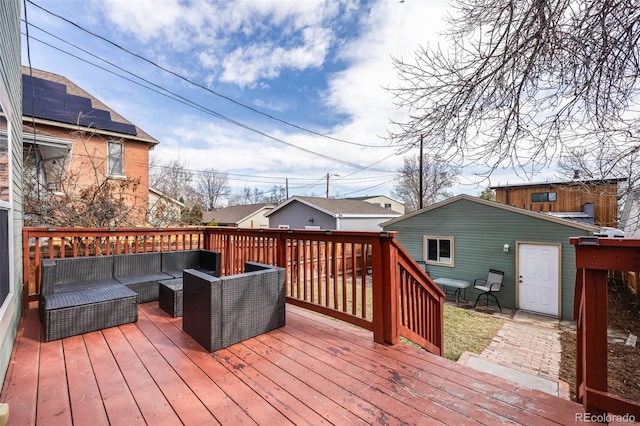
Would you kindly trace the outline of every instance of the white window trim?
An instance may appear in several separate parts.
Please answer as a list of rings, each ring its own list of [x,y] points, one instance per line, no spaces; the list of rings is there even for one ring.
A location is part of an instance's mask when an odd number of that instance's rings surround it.
[[[13,189],[13,166],[12,155],[13,151],[12,140],[11,114],[7,114],[1,99],[0,100],[0,111],[4,114],[7,119],[7,128],[0,137],[6,141],[7,147],[7,157],[8,201],[0,200],[0,208],[7,211],[8,262],[9,284],[9,290],[4,300],[0,300],[0,335],[4,335],[8,327],[8,322],[11,318],[13,314],[8,311],[15,309],[15,303],[12,302],[16,296],[15,290],[14,273],[14,247],[13,243],[14,233]]]
[[[119,141],[109,140],[107,143],[107,176],[110,178],[121,179],[126,177],[124,170],[125,166],[124,165],[124,153],[125,147],[123,142]],[[111,157],[110,148],[111,144],[117,144],[121,146],[121,153],[122,173],[112,173],[111,161]]]
[[[451,267],[455,267],[455,240],[454,236],[438,235],[423,235],[423,259],[425,264],[437,266]],[[438,261],[428,260],[428,248],[427,246],[428,240],[450,240],[450,263],[442,262]]]

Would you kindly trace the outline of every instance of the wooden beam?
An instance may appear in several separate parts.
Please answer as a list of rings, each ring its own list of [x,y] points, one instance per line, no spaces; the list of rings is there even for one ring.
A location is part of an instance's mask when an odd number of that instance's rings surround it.
[[[607,330],[607,271],[601,270],[585,270],[584,277],[584,292],[583,297],[584,301],[582,327],[582,383],[588,388],[604,392],[608,391],[607,372],[607,355],[608,351]],[[583,399],[583,403],[587,411],[594,413],[598,412],[598,408],[589,402],[589,394],[585,392]]]

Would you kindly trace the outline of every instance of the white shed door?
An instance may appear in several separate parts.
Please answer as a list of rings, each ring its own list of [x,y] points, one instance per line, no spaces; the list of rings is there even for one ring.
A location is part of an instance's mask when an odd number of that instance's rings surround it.
[[[525,310],[553,316],[559,316],[559,249],[558,245],[528,244],[520,243],[518,247],[519,262],[518,266],[519,284],[519,308]]]

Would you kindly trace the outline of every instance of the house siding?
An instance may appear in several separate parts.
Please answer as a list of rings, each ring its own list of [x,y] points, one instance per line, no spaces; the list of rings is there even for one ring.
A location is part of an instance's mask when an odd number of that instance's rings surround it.
[[[20,31],[20,19],[21,13],[19,0],[2,0],[0,6],[0,102],[11,128],[9,143],[11,147],[10,188],[11,215],[10,222],[10,278],[11,292],[0,308],[0,377],[3,382],[8,367],[21,313],[22,295],[22,205],[22,125],[21,121],[22,111],[21,107],[22,103]]]
[[[239,228],[265,228],[269,227],[269,220],[265,217],[265,213],[269,211],[268,209],[261,209],[260,211],[248,217],[244,220],[239,222],[238,225]]]
[[[573,315],[573,297],[575,278],[575,266],[574,249],[568,238],[585,235],[591,235],[591,232],[566,225],[466,200],[460,200],[383,227],[385,231],[397,231],[399,241],[416,260],[423,261],[423,235],[454,236],[454,267],[427,265],[427,270],[432,277],[449,277],[463,279],[473,282],[476,278],[486,278],[489,268],[505,271],[504,285],[498,296],[502,307],[517,308],[516,275],[517,263],[516,242],[561,243],[561,314],[563,318],[571,319]],[[469,288],[466,293],[467,300],[475,300],[479,292]],[[503,252],[504,243],[511,247],[507,253]]]
[[[38,132],[51,136],[72,141],[73,145],[71,155],[70,172],[78,179],[73,181],[71,190],[79,191],[80,189],[102,181],[107,177],[108,141],[122,141],[124,145],[124,176],[137,182],[135,191],[130,189],[124,202],[132,210],[129,216],[133,225],[147,225],[146,219],[149,205],[149,175],[148,171],[149,155],[149,143],[147,142],[118,137],[111,137],[97,133],[93,133],[88,130],[83,132],[71,131],[67,128],[37,124]]]
[[[321,229],[336,230],[336,221],[332,216],[300,202],[295,202],[278,211],[272,212],[269,216],[269,228],[277,228],[281,225],[287,225],[292,229],[303,229],[307,226],[319,226]],[[308,221],[313,217],[313,222]]]
[[[375,217],[373,218],[344,218],[338,219],[338,224],[337,226],[339,230],[358,231],[375,232],[379,232],[383,230],[380,224],[389,219],[390,218],[386,218]]]

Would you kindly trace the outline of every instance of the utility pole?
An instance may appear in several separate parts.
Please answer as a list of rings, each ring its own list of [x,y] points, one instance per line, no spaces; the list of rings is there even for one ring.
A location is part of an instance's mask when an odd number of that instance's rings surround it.
[[[330,176],[339,176],[338,174],[331,174],[331,175],[328,172],[326,175],[326,197],[328,200],[329,196],[329,182]]]
[[[328,200],[329,196],[329,181],[330,175],[328,172],[326,175],[326,197]]]
[[[420,141],[419,164],[419,210],[423,209],[423,135],[420,135]]]
[[[286,196],[287,201],[289,197],[289,191],[288,178],[286,178],[285,180]]]

